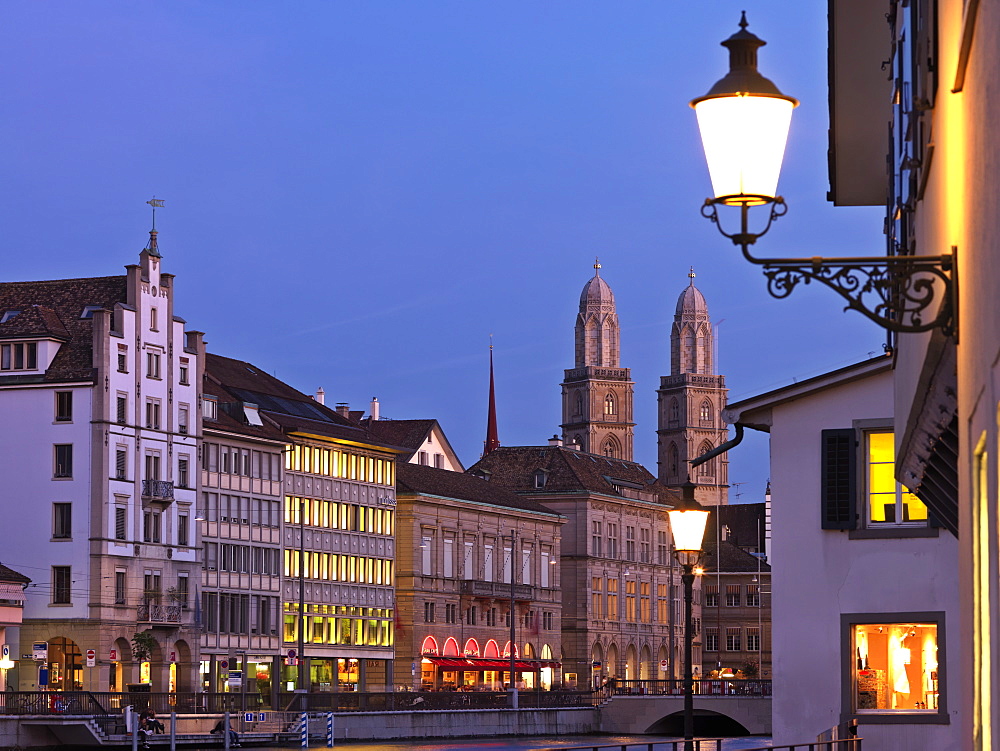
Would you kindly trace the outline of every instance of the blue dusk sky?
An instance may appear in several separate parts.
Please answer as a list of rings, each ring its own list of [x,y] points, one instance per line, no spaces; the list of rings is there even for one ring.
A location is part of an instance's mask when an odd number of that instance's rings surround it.
[[[387,418],[438,418],[466,466],[480,456],[486,425],[489,335],[494,334],[500,439],[504,445],[539,445],[559,430],[562,370],[573,367],[573,328],[581,290],[598,255],[617,299],[623,360],[635,379],[636,458],[656,473],[656,387],[669,371],[669,333],[676,302],[693,264],[719,334],[720,367],[734,401],[881,353],[884,334],[821,287],[806,286],[780,302],[769,297],[763,276],[698,211],[710,188],[690,99],[705,92],[728,68],[722,40],[734,32],[744,7],[752,30],[769,43],[760,52],[761,71],[801,103],[793,120],[780,189],[791,210],[756,247],[760,256],[873,255],[884,253],[881,209],[834,208],[827,201],[826,4],[821,2],[517,1],[134,2],[8,0],[0,10],[0,278],[6,281],[112,275],[134,261],[148,238],[150,196],[167,201],[157,218],[165,270],[176,274],[176,313],[205,334],[211,351],[255,363],[308,394],[323,386],[328,400],[364,410],[376,395]],[[730,477],[740,501],[761,500],[768,473],[767,437],[754,433],[730,455]]]

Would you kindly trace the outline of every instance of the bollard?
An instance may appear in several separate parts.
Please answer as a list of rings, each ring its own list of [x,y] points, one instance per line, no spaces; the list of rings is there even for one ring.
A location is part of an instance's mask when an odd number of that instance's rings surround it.
[[[301,722],[300,745],[301,748],[308,748],[308,716],[306,712],[303,712],[301,716]]]
[[[333,748],[334,744],[334,714],[331,712],[327,713],[326,724],[326,744],[327,748]]]
[[[170,730],[170,751],[176,751],[176,724],[177,716],[176,711],[171,711],[170,718],[171,729]]]
[[[223,727],[224,750],[229,751],[230,747],[230,715],[228,711],[224,712]]]
[[[138,729],[139,731],[138,715],[133,711],[129,711],[127,715],[126,726],[129,730],[131,735],[131,745],[132,751],[137,751],[138,747]],[[130,706],[125,709],[131,710]]]

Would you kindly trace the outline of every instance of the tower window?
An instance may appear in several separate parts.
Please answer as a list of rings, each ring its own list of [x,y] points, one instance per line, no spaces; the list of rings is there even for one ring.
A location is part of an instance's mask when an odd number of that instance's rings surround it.
[[[676,398],[671,400],[669,407],[669,421],[679,421],[679,404]]]
[[[581,394],[578,391],[575,396],[575,404],[574,415],[583,415],[583,399]]]
[[[606,397],[604,403],[604,413],[607,415],[613,415],[617,413],[615,398],[613,394],[609,393]]]
[[[712,420],[712,409],[711,405],[708,401],[704,401],[701,405],[700,412],[700,416],[701,420]]]

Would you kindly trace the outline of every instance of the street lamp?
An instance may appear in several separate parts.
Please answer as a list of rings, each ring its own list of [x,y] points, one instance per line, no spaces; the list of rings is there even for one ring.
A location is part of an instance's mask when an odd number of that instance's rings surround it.
[[[683,716],[685,747],[686,751],[692,751],[694,734],[692,645],[693,637],[692,610],[694,571],[702,552],[703,539],[709,514],[694,498],[695,485],[689,480],[682,485],[682,496],[680,504],[668,513],[674,545],[674,553],[683,570],[682,578],[685,602]]]
[[[766,43],[748,30],[745,12],[739,24],[740,30],[721,43],[730,51],[730,71],[704,95],[690,102],[695,110],[715,195],[705,200],[700,213],[716,225],[721,233],[740,247],[746,260],[762,266],[772,297],[787,298],[798,284],[815,281],[832,289],[846,301],[846,309],[854,309],[890,332],[912,333],[941,328],[947,336],[958,330],[952,280],[953,255],[915,256],[908,248],[896,247],[890,256],[826,258],[756,258],[748,248],[769,230],[772,223],[787,212],[787,204],[776,192],[792,112],[798,101],[784,94],[757,70],[757,49]],[[740,208],[740,230],[727,233],[720,221],[719,206]],[[758,206],[770,206],[763,228],[756,233],[749,230],[749,209]],[[929,317],[929,310],[935,299],[936,281],[944,286],[936,315]]]

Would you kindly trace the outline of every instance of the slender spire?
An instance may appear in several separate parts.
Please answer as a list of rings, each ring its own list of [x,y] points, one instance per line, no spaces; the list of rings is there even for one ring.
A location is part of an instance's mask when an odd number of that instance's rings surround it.
[[[500,446],[497,426],[495,393],[493,359],[493,353],[492,334],[490,334],[490,377],[488,414],[486,438],[484,445],[484,449],[483,456],[485,456]]]
[[[158,199],[154,198],[145,202],[152,207],[152,228],[150,232],[150,239],[146,249],[150,256],[162,257],[158,250],[157,239],[157,231],[155,225],[155,212],[156,208],[164,206],[164,199]]]

